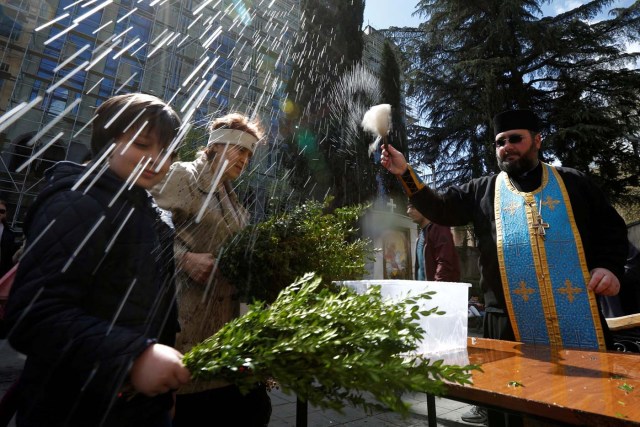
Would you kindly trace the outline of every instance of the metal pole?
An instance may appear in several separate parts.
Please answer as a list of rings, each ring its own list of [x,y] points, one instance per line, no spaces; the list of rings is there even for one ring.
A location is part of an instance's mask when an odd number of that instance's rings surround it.
[[[297,397],[296,400],[296,427],[307,427],[308,411],[308,402]]]
[[[436,412],[435,400],[435,396],[431,394],[427,393],[426,396],[427,397],[428,425],[430,427],[437,427]]]

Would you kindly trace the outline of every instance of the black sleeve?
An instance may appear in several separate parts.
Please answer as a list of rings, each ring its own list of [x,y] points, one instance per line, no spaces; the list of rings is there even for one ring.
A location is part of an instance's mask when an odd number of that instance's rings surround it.
[[[93,274],[104,254],[113,230],[105,216],[105,210],[95,199],[80,192],[64,191],[51,196],[35,212],[28,231],[27,240],[29,244],[20,262],[16,278],[7,307],[7,318],[10,330],[9,341],[15,349],[45,365],[67,370],[72,381],[87,382],[87,386],[99,390],[109,384],[113,386],[114,376],[122,377],[126,375],[132,362],[149,344],[142,333],[113,324],[118,311],[114,309],[114,319],[105,319],[91,315],[86,309],[85,301],[97,292],[105,292],[100,287],[102,282]]]
[[[466,225],[472,221],[475,208],[476,181],[472,181],[461,186],[452,186],[448,188],[442,193],[438,193],[426,186],[421,189],[410,198],[417,210],[434,223],[447,226],[455,226]]]
[[[622,281],[621,282],[621,288],[619,296],[620,301],[625,314],[629,314],[640,313],[640,252],[633,244],[629,243],[629,248],[627,260],[625,266],[625,273]]]
[[[579,172],[571,170],[562,175],[572,204],[572,210],[580,233],[586,256],[589,270],[596,268],[606,268],[615,274],[621,281],[624,274],[624,267],[628,252],[628,244],[626,224],[599,187],[585,175]]]
[[[624,273],[624,266],[627,258],[628,250],[628,245],[627,230],[625,222],[615,209],[609,202],[602,191],[597,187],[593,183],[589,182],[594,199],[594,214],[591,219],[591,226],[594,232],[592,237],[593,241],[590,248],[592,253],[587,261],[591,268],[600,267],[604,267],[611,271],[622,281]]]

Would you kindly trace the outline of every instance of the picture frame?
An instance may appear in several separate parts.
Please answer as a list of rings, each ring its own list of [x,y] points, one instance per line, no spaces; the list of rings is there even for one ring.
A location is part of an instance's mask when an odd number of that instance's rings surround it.
[[[413,274],[411,250],[410,241],[411,243],[410,231],[407,229],[392,229],[387,231],[382,235],[383,259],[383,279],[409,280],[413,280]]]

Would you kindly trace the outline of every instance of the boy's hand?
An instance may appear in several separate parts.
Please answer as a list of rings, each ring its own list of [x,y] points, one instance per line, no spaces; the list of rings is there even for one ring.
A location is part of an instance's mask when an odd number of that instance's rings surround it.
[[[186,252],[183,256],[180,267],[191,279],[200,284],[206,284],[213,269],[215,261],[214,257],[209,253],[200,253]]]
[[[182,385],[190,381],[190,372],[184,366],[182,362],[182,354],[171,347],[160,344],[154,344],[149,347],[135,360],[130,372],[130,377],[131,383],[135,390],[147,396],[153,396],[167,392],[173,389],[177,389]]]

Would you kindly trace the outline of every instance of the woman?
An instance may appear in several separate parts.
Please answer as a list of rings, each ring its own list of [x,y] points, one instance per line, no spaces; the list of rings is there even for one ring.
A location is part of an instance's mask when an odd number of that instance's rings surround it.
[[[216,332],[226,323],[239,315],[239,304],[234,287],[215,269],[216,260],[223,246],[230,237],[248,224],[249,216],[232,189],[232,181],[238,178],[248,164],[263,134],[259,124],[240,114],[233,113],[214,120],[211,124],[207,146],[193,162],[175,162],[165,180],[154,188],[153,194],[160,206],[171,211],[177,231],[175,253],[179,273],[177,278],[180,322],[181,330],[177,338],[176,348],[184,352]],[[263,385],[243,397],[236,387],[221,381],[191,383],[178,391],[174,426],[203,425],[203,420],[211,419],[211,424],[222,426],[264,426],[268,424],[272,404]]]

